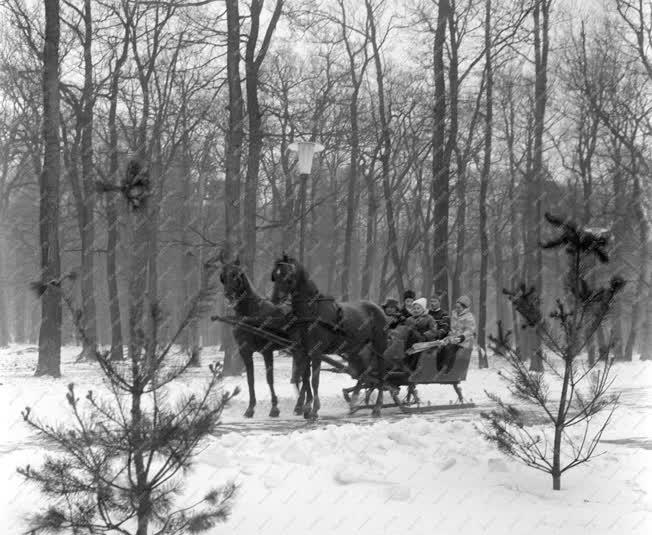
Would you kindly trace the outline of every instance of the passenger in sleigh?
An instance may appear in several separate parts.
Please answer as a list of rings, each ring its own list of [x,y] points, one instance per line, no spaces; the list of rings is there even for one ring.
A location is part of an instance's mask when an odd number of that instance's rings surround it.
[[[410,334],[408,341],[410,346],[418,342],[422,342],[436,340],[439,334],[436,320],[428,313],[428,307],[426,298],[419,298],[413,302],[411,309],[411,315],[405,322],[410,329]]]
[[[437,325],[437,339],[442,339],[446,337],[450,330],[450,319],[448,313],[441,308],[441,303],[439,297],[434,295],[430,298],[428,314],[432,316]]]
[[[403,306],[399,311],[400,321],[403,322],[407,321],[411,316],[412,313],[411,308],[415,300],[416,296],[414,291],[409,289],[404,292],[403,299]]]
[[[399,326],[404,321],[399,307],[399,303],[396,299],[388,298],[382,306],[382,308],[387,318],[387,329],[392,330]]]
[[[406,371],[406,367],[410,370],[414,370],[418,361],[418,356],[406,356],[406,350],[414,344],[420,342],[435,340],[437,335],[437,322],[427,313],[427,302],[424,297],[413,302],[410,308],[411,315],[404,321],[401,309],[397,315],[391,314],[393,308],[384,306],[388,318],[388,346],[384,356],[387,367],[390,371]],[[388,300],[385,304],[393,305],[392,300]]]
[[[451,328],[448,336],[442,341],[447,344],[440,349],[437,359],[437,369],[444,374],[448,374],[451,370],[454,364],[456,355],[459,350],[464,348],[469,349],[473,349],[476,338],[476,324],[475,319],[470,309],[471,301],[468,296],[462,295],[456,302],[451,320]]]

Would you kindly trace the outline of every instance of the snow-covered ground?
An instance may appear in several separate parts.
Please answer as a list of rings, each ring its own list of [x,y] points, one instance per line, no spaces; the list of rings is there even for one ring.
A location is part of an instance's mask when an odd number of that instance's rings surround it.
[[[247,534],[315,533],[398,534],[551,534],[652,533],[652,362],[616,363],[614,391],[621,392],[621,403],[598,451],[604,454],[563,475],[561,492],[552,491],[550,476],[527,468],[506,457],[478,435],[479,409],[454,411],[399,418],[395,410],[386,410],[382,419],[360,418],[343,424],[331,418],[348,413],[340,391],[351,382],[346,376],[323,373],[321,383],[322,421],[309,425],[291,413],[296,397],[289,380],[289,360],[277,359],[275,376],[282,418],[274,425],[269,417],[269,397],[261,359],[256,360],[257,412],[246,428],[242,424],[248,398],[245,377],[225,380],[226,389],[240,384],[242,392],[224,413],[226,433],[207,442],[188,481],[186,499],[202,495],[207,489],[232,479],[239,487],[231,518],[212,532]],[[14,534],[25,532],[23,516],[45,502],[33,486],[16,474],[15,467],[29,463],[38,464],[41,453],[19,413],[28,404],[36,416],[53,423],[67,419],[66,385],[73,381],[81,395],[88,389],[102,390],[100,372],[93,364],[72,364],[78,348],[64,349],[63,379],[33,378],[36,349],[13,346],[0,352],[0,470],[4,498],[0,505],[1,533]],[[506,385],[499,379],[497,362],[489,370],[479,370],[474,361],[463,391],[483,408],[489,406],[484,390],[506,395]],[[455,397],[451,387],[434,385],[420,388],[421,398],[435,404],[447,403]],[[199,388],[207,373],[194,369],[184,380],[186,388]],[[203,353],[205,363],[218,356],[211,347]]]

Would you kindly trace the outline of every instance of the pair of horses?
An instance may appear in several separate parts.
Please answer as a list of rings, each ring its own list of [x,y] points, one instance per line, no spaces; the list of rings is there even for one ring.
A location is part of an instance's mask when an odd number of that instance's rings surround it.
[[[383,355],[387,346],[385,314],[379,306],[369,301],[339,302],[321,293],[302,265],[294,258],[284,255],[275,261],[271,276],[274,285],[271,300],[265,299],[256,292],[238,260],[223,263],[220,275],[225,297],[232,305],[237,318],[245,322],[247,318],[256,318],[261,327],[282,335],[292,342],[290,348],[248,329],[235,326],[233,333],[246,369],[249,392],[249,404],[244,416],[253,417],[256,403],[253,369],[253,352],[262,353],[265,362],[267,383],[270,389],[272,406],[270,416],[279,416],[278,399],[274,391],[273,368],[273,350],[291,350],[300,388],[294,412],[308,419],[316,419],[320,408],[319,389],[321,362],[325,355],[338,354],[346,360],[349,374],[358,381],[353,398],[360,391],[361,385],[376,381],[380,388],[372,414],[379,417],[382,405],[384,368]]]

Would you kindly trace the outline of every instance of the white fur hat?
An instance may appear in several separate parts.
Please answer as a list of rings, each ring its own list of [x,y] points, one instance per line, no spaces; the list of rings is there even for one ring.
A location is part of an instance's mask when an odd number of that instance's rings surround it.
[[[420,299],[416,299],[413,303],[413,307],[415,305],[420,305],[423,310],[425,311],[428,309],[427,300],[424,298],[418,298]]]

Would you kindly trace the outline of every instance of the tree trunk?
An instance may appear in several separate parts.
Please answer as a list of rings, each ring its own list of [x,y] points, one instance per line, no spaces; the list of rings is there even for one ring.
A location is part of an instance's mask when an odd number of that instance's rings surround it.
[[[258,69],[252,54],[249,58],[251,46],[255,47],[255,40],[250,36],[247,46],[246,59],[246,81],[247,111],[249,128],[248,139],[247,169],[245,178],[243,216],[243,254],[242,263],[249,277],[254,281],[254,271],[256,247],[256,238],[257,189],[261,155],[263,146],[263,138],[261,114],[258,101]]]
[[[549,44],[549,11],[551,0],[542,0],[535,4],[533,11],[534,25],[535,71],[534,104],[534,126],[532,168],[532,183],[528,189],[532,203],[528,207],[530,215],[528,226],[528,242],[527,251],[529,262],[528,276],[527,283],[535,287],[538,294],[542,296],[543,286],[543,265],[542,250],[538,245],[541,240],[543,181],[543,137],[545,126],[545,117],[547,98],[547,63]],[[530,369],[534,371],[543,371],[543,363],[541,359],[541,343],[535,335],[535,345],[531,354]]]
[[[466,213],[467,209],[466,194],[466,164],[458,157],[458,165],[456,191],[458,200],[457,217],[457,235],[455,257],[455,261],[452,285],[452,298],[456,299],[464,293],[462,290],[462,279],[465,269],[464,260],[466,244]]]
[[[15,285],[14,304],[16,310],[15,319],[14,341],[18,344],[24,344],[29,343],[28,332],[28,303],[31,297],[22,286]],[[17,250],[15,255],[14,264],[15,273],[20,273],[24,266],[24,259],[21,251]]]
[[[361,298],[366,299],[371,299],[371,290],[377,254],[376,249],[376,232],[378,205],[376,195],[373,165],[366,177],[367,187],[367,219],[365,249],[365,258],[361,284]]]
[[[505,297],[501,292],[505,287],[505,274],[508,268],[503,253],[503,238],[499,229],[499,224],[497,220],[494,225],[493,235],[494,265],[495,302],[496,318],[496,322],[500,321],[504,329],[508,329],[513,330],[512,320],[509,313]]]
[[[557,416],[555,423],[555,429],[553,445],[553,460],[551,472],[553,483],[553,490],[561,490],[561,442],[565,427],[565,413],[567,409],[567,401],[569,384],[572,374],[572,359],[566,354],[562,387]]]
[[[625,192],[626,188],[626,182],[623,170],[622,144],[617,140],[613,140],[613,147],[614,170],[611,174],[613,186],[614,214],[613,232],[614,236],[613,257],[614,271],[623,272],[627,270],[625,245],[628,240],[627,216],[629,208]],[[610,314],[611,336],[614,358],[618,360],[624,360],[622,319],[624,315],[624,307],[622,299],[617,299],[614,304],[612,314]]]
[[[256,249],[256,231],[257,191],[260,162],[263,146],[262,114],[258,99],[259,71],[268,49],[271,38],[282,10],[283,0],[277,0],[275,9],[262,42],[259,52],[256,55],[256,46],[258,41],[260,25],[260,17],[263,6],[264,0],[252,0],[250,7],[250,31],[247,42],[245,56],[247,111],[249,128],[248,159],[247,170],[245,180],[245,190],[243,220],[243,263],[252,281],[254,280],[254,269]]]
[[[44,158],[43,167],[40,177],[40,215],[41,279],[44,284],[60,278],[59,228],[59,184],[61,171],[59,130],[60,126],[59,82],[59,42],[60,34],[59,11],[59,0],[50,0],[45,3],[45,36],[43,58],[43,122],[42,133],[44,145]],[[61,294],[57,287],[49,285],[41,298],[41,323],[39,335],[39,354],[36,375],[60,376],[61,325],[62,319]]]
[[[201,270],[201,259],[197,263],[197,256],[202,257],[189,244],[192,238],[189,228],[197,226],[197,222],[202,220],[198,217],[192,218],[192,213],[201,210],[201,201],[197,202],[193,194],[189,135],[185,134],[182,141],[182,150],[180,170],[181,190],[180,206],[181,214],[180,220],[184,245],[181,254],[180,264],[182,284],[182,302],[188,304],[199,287],[197,269]],[[185,329],[181,336],[180,344],[188,354],[194,354],[193,350],[199,347],[198,334],[198,320],[193,320],[189,326]],[[200,167],[200,181],[203,174]],[[192,365],[198,365],[198,362],[193,361]]]
[[[639,225],[640,259],[639,272],[635,297],[632,309],[630,330],[627,339],[625,349],[624,359],[632,362],[634,349],[638,332],[641,325],[642,307],[642,302],[648,282],[648,265],[649,227],[642,206],[642,194],[639,176],[635,174],[634,178],[633,199],[636,215]]]
[[[341,299],[345,301],[349,300],[352,243],[355,220],[356,204],[356,187],[358,171],[358,167],[357,162],[359,157],[358,138],[357,109],[357,97],[352,99],[351,111],[351,157],[349,167],[349,172],[347,192],[346,215],[346,220],[344,240],[344,250],[341,280]]]
[[[337,167],[329,173],[330,177],[330,189],[333,196],[333,200],[330,207],[330,223],[333,230],[330,242],[330,252],[327,269],[327,294],[332,294],[336,282],[335,277],[337,265],[338,252],[338,248],[340,241],[338,231],[338,224],[339,220],[338,211],[338,206],[340,205],[338,193],[339,189]]]
[[[479,214],[480,218],[480,257],[481,255],[478,329],[478,344],[486,355],[487,294],[489,249],[487,224],[487,197],[492,154],[493,98],[493,75],[491,51],[491,0],[487,0],[485,18],[485,58],[486,92],[485,127],[483,165],[480,180]]]
[[[82,196],[80,220],[81,224],[81,300],[82,322],[84,333],[84,342],[81,357],[86,358],[94,358],[97,348],[97,325],[94,278],[95,226],[94,216],[96,203],[93,155],[94,88],[92,54],[92,23],[91,0],[84,0],[84,37],[83,41],[84,55],[84,84],[83,88],[80,123],[81,129],[81,154],[82,174],[80,188]]]
[[[240,246],[241,219],[240,204],[241,178],[241,168],[244,115],[240,71],[240,29],[239,6],[238,0],[226,0],[227,26],[227,75],[229,91],[229,126],[226,136],[225,163],[225,253],[227,258],[231,258]],[[224,353],[224,375],[238,375],[242,373],[244,366],[235,346],[230,326],[222,324],[222,346]]]
[[[434,93],[434,124],[432,140],[433,146],[433,164],[432,195],[434,199],[434,225],[432,254],[433,258],[433,265],[434,291],[438,293],[446,292],[442,297],[442,304],[445,309],[449,309],[448,282],[448,241],[449,237],[448,228],[449,204],[449,173],[450,151],[446,137],[446,102],[447,98],[445,83],[444,53],[446,38],[446,26],[448,19],[452,16],[448,0],[441,0],[438,5],[438,16],[433,48],[435,86]],[[454,137],[456,132],[452,123],[450,136]],[[451,110],[455,104],[451,102]],[[451,64],[451,68],[457,67]]]
[[[8,311],[8,300],[7,289],[10,285],[5,282],[8,281],[7,264],[6,258],[4,253],[9,250],[7,237],[4,231],[5,227],[4,221],[0,221],[0,309],[0,347],[7,347],[10,341],[10,332],[8,320],[9,316]],[[16,321],[18,319],[16,314]]]
[[[127,232],[129,236],[130,265],[129,276],[129,361],[139,360],[147,350],[147,341],[153,342],[146,330],[151,329],[150,316],[148,308],[147,295],[150,285],[151,274],[149,270],[150,264],[152,229],[150,223],[150,205],[152,201],[150,182],[145,203],[136,209],[127,205],[128,219]],[[149,169],[142,167],[140,173],[151,173]],[[128,174],[131,166],[131,161],[127,169]]]
[[[118,284],[117,265],[117,252],[119,241],[119,222],[117,202],[114,195],[110,194],[106,196],[107,238],[107,254],[106,258],[107,284],[109,307],[109,318],[111,329],[111,343],[110,356],[111,360],[124,360],[123,348],[124,344],[122,329]],[[109,111],[107,120],[109,136],[109,183],[117,183],[119,174],[118,134],[117,129],[117,108],[121,70],[128,56],[129,40],[129,22],[125,22],[122,49],[119,57],[118,57],[112,74],[109,97]]]
[[[640,360],[645,361],[652,360],[652,285],[648,285],[646,295],[647,299],[644,301],[645,305],[644,319],[640,353]]]
[[[148,263],[147,296],[148,303],[151,305],[160,305],[159,294],[158,260],[159,248],[159,228],[160,208],[162,204],[163,194],[163,171],[161,161],[161,153],[160,136],[155,134],[152,142],[150,174],[151,202],[147,206],[147,220],[148,225],[147,229],[149,240],[147,254]],[[154,325],[154,318],[148,313],[148,329],[152,330],[155,327],[162,327]]]

